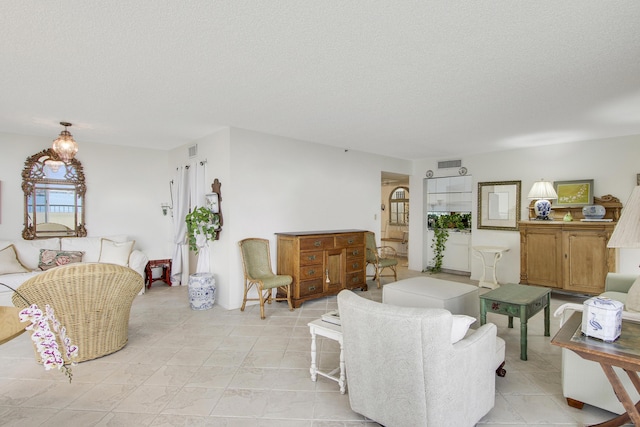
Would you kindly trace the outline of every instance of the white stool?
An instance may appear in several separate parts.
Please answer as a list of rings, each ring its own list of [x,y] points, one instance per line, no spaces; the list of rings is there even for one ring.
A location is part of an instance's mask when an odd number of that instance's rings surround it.
[[[382,303],[410,307],[443,308],[454,314],[464,314],[479,319],[479,290],[476,286],[424,276],[418,276],[388,284],[383,287]]]

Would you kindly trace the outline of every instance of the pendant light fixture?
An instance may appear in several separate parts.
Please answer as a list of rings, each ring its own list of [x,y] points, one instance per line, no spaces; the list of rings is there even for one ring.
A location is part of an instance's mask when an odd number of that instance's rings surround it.
[[[67,131],[67,127],[73,126],[72,124],[67,122],[60,122],[60,125],[64,126],[65,128],[60,134],[58,138],[53,142],[52,148],[63,162],[67,163],[73,159],[75,155],[78,151],[78,145],[69,131]]]

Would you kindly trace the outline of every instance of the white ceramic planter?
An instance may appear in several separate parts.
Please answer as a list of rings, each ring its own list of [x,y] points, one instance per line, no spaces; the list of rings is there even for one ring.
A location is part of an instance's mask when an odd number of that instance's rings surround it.
[[[188,289],[191,309],[196,310],[207,310],[212,308],[214,304],[216,287],[215,286],[215,279],[211,273],[197,273],[189,275]]]

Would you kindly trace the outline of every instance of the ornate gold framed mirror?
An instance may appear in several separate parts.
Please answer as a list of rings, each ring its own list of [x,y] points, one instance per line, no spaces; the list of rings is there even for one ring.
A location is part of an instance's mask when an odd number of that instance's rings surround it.
[[[83,237],[87,235],[85,227],[85,197],[86,189],[84,173],[81,163],[75,158],[66,163],[61,161],[52,149],[48,149],[27,158],[22,174],[22,187],[24,194],[24,228],[22,232],[22,237],[27,240],[52,237],[74,236]]]

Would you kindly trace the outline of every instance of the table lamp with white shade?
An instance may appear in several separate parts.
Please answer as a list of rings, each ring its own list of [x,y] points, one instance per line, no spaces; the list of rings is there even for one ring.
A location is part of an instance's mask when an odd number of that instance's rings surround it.
[[[550,181],[541,180],[534,183],[528,195],[528,199],[535,200],[534,209],[536,215],[536,219],[541,220],[550,220],[549,216],[551,211],[551,204],[550,200],[558,199],[558,196]]]

